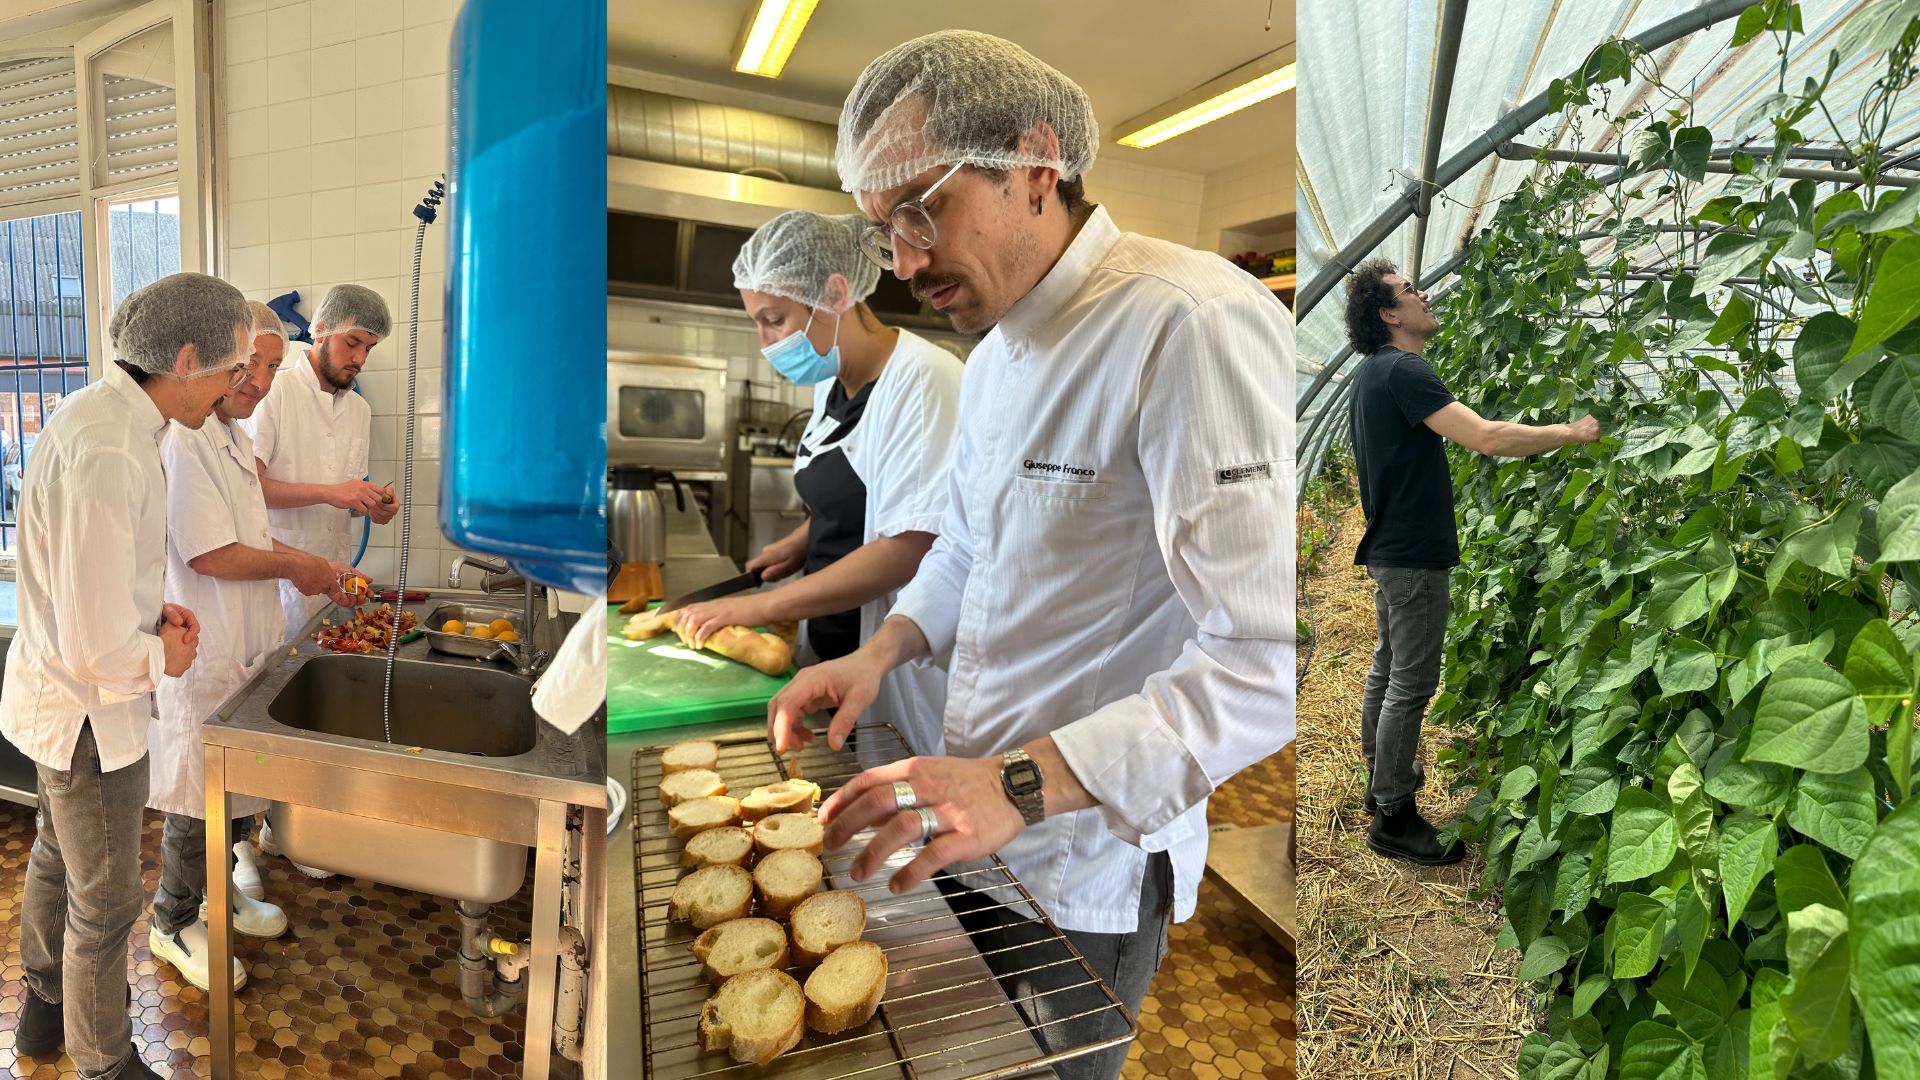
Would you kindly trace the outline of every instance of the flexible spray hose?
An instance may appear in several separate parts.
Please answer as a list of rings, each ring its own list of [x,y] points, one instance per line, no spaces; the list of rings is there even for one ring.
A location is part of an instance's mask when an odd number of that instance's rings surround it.
[[[388,635],[383,696],[383,729],[386,741],[392,743],[392,694],[395,663],[405,601],[410,542],[411,497],[415,441],[417,369],[420,299],[425,227],[435,219],[437,206],[444,197],[444,183],[436,180],[423,202],[412,211],[418,219],[412,266],[406,393],[404,446],[403,451],[400,519],[401,525],[393,624]]]

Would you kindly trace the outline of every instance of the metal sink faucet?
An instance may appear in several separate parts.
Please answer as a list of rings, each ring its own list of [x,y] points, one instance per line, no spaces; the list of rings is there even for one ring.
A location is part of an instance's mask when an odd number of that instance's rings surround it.
[[[535,601],[540,587],[529,579],[514,573],[503,563],[464,553],[451,562],[448,578],[448,588],[460,588],[462,570],[469,566],[484,571],[480,589],[489,595],[517,587],[523,591],[523,617],[524,637],[516,642],[501,642],[500,646],[512,660],[517,674],[524,676],[535,674],[547,658],[544,653],[537,653],[534,646],[535,626]]]

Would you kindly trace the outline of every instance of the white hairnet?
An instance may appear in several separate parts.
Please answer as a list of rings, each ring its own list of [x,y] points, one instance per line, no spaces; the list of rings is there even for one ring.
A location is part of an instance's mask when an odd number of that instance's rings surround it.
[[[252,336],[256,337],[266,334],[274,334],[286,341],[289,336],[280,318],[266,303],[256,300],[249,300],[247,305],[252,317]]]
[[[836,164],[844,189],[858,196],[898,188],[932,167],[961,161],[992,169],[1043,166],[1055,168],[1066,181],[1082,176],[1095,160],[1100,133],[1089,100],[1080,86],[1012,42],[979,32],[948,29],[897,46],[868,65],[846,100],[839,123]],[[1042,122],[1050,127],[1057,139],[1041,138],[1034,130]]]
[[[235,327],[249,327],[252,321],[246,298],[232,285],[208,275],[186,272],[166,276],[132,293],[116,308],[108,327],[109,340],[118,360],[152,374],[172,374],[182,347],[195,345],[200,371],[233,362],[236,356]]]
[[[340,284],[330,288],[324,298],[311,322],[330,332],[342,331],[352,325],[385,338],[391,330],[391,319],[385,300],[373,289],[355,284]]]
[[[827,298],[827,280],[836,273],[848,279],[850,304],[865,300],[877,288],[881,268],[863,255],[858,238],[867,221],[860,215],[827,216],[807,211],[789,211],[764,224],[744,243],[733,265],[735,287],[785,297],[817,309],[830,307]]]

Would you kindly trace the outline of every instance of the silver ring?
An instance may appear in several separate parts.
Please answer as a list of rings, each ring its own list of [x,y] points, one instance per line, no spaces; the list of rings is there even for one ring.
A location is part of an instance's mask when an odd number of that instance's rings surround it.
[[[915,811],[921,821],[922,831],[921,841],[924,845],[929,840],[937,833],[939,826],[938,818],[933,809],[926,807],[919,807]]]
[[[916,792],[908,782],[896,782],[891,786],[897,812],[914,809],[918,805]]]

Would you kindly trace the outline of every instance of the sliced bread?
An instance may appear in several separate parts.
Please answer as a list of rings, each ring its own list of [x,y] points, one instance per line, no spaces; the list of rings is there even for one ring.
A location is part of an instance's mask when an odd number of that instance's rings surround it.
[[[864,901],[857,893],[846,890],[830,890],[808,898],[794,908],[790,916],[792,958],[795,964],[803,967],[817,964],[839,947],[860,939],[865,930],[866,916]]]
[[[820,786],[805,779],[787,779],[774,784],[755,788],[751,793],[741,800],[741,813],[743,822],[756,822],[774,813],[795,812],[810,813],[820,797]]]
[[[663,775],[669,775],[682,771],[696,769],[712,770],[716,768],[719,748],[716,743],[706,740],[689,740],[670,745],[662,754],[661,762]]]
[[[765,1065],[797,1044],[804,1033],[805,999],[801,986],[783,971],[765,969],[750,971],[727,979],[702,1007],[697,1028],[700,1047],[708,1052],[726,1050],[735,1061]]]
[[[773,814],[762,819],[753,828],[756,851],[763,857],[775,851],[794,849],[807,851],[817,856],[822,853],[824,845],[823,827],[812,814],[790,812]]]
[[[822,889],[823,867],[818,857],[804,850],[784,849],[768,855],[757,862],[753,871],[753,877],[759,898],[761,914],[770,918],[784,920],[796,905]]]
[[[737,825],[739,821],[738,801],[724,795],[692,799],[673,806],[668,812],[669,831],[677,838],[686,841],[703,830]]]
[[[661,804],[669,808],[691,799],[725,795],[728,789],[724,780],[714,771],[707,769],[690,769],[668,774],[658,786],[658,793]]]
[[[703,930],[727,921],[746,917],[751,909],[753,885],[751,876],[738,866],[709,866],[695,871],[677,883],[670,897],[668,917],[671,921],[691,922],[695,927]]]
[[[752,835],[747,829],[729,826],[707,829],[687,839],[679,861],[682,867],[701,867],[713,865],[730,865],[746,868],[753,850]]]
[[[689,945],[690,949],[703,964],[709,978],[715,982],[752,970],[783,968],[788,958],[788,941],[785,928],[778,923],[766,918],[741,918],[722,923],[703,932]]]
[[[873,942],[855,941],[834,950],[808,975],[805,985],[807,1027],[824,1034],[833,1034],[864,1024],[872,1017],[884,994],[888,972],[888,963],[883,949]]]

